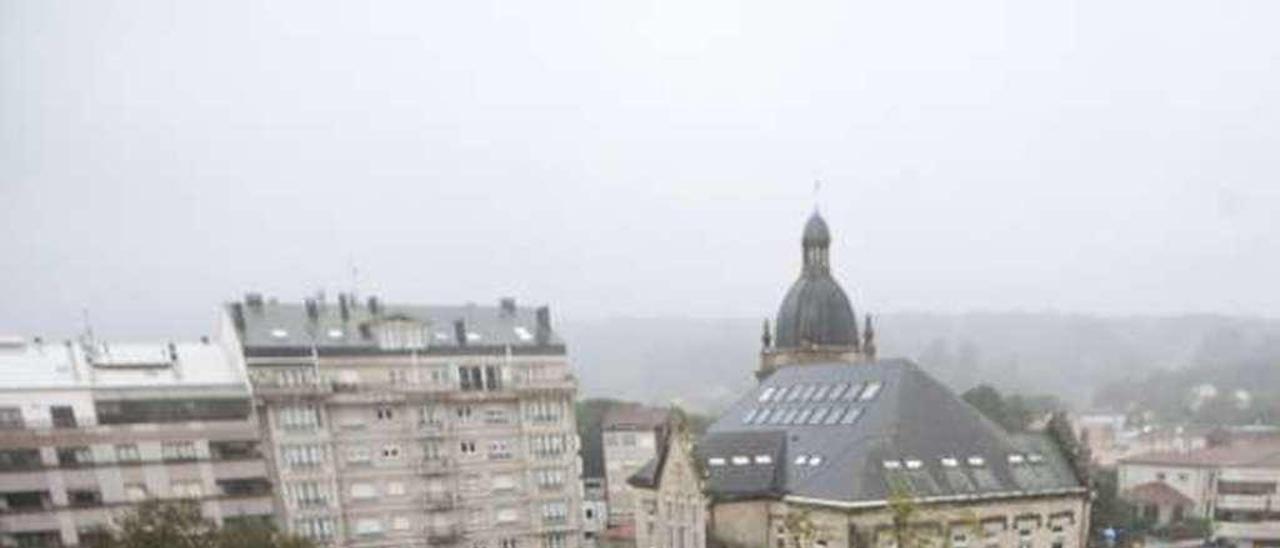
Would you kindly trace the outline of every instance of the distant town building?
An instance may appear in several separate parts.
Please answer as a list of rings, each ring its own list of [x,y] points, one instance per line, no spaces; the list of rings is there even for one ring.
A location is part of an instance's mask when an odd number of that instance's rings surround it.
[[[1275,545],[1280,543],[1280,514],[1273,509],[1280,508],[1277,486],[1280,482],[1280,438],[1246,439],[1189,451],[1152,453],[1122,458],[1118,466],[1118,490],[1121,497],[1136,506],[1140,516],[1157,525],[1171,525],[1193,518],[1212,521],[1214,537],[1242,547]]]
[[[226,307],[225,332],[246,361],[271,468],[279,483],[280,519],[287,529],[320,542],[343,547],[464,546],[468,548],[574,548],[581,543],[583,500],[573,406],[577,383],[569,368],[564,343],[555,335],[547,308],[529,309],[505,298],[498,306],[426,306],[385,304],[372,297],[362,302],[343,294],[333,303],[320,298],[286,304],[251,295]]]
[[[16,338],[0,339],[0,546],[90,546],[114,519],[145,498],[200,500],[205,517],[219,524],[273,519],[272,481],[262,455],[246,377],[232,355],[214,343],[109,344],[89,339],[55,344]]]
[[[693,449],[693,442],[685,422],[678,418],[673,418],[671,426],[663,430],[663,435],[658,441],[658,455],[628,480],[635,489],[633,497],[636,508],[635,539],[637,548],[705,548],[706,540],[708,500],[704,492],[703,476]]]
[[[1105,468],[1112,468],[1121,460],[1127,457],[1156,452],[1185,452],[1207,447],[1211,429],[1197,426],[1161,426],[1128,427],[1124,415],[1110,414],[1083,414],[1072,418],[1078,438],[1088,446],[1094,465]]]
[[[634,524],[635,504],[633,497],[633,489],[628,483],[628,478],[639,470],[658,455],[659,441],[665,437],[669,411],[635,404],[613,406],[607,411],[601,424],[603,447],[603,454],[606,476],[606,495],[609,511],[607,524],[611,527],[629,526]]]
[[[604,478],[583,478],[584,487],[583,504],[583,536],[588,546],[596,546],[607,527],[608,507],[606,496]]]
[[[740,547],[811,546],[901,546],[909,537],[940,545],[961,546],[1080,547],[1086,544],[1090,496],[1071,430],[1061,419],[1047,432],[1008,433],[995,425],[908,359],[878,359],[874,331],[868,318],[861,332],[848,297],[832,275],[829,258],[830,234],[825,221],[816,213],[808,220],[802,239],[802,273],[780,305],[773,331],[766,322],[757,385],[718,418],[697,445],[697,457],[706,474],[711,542]]]

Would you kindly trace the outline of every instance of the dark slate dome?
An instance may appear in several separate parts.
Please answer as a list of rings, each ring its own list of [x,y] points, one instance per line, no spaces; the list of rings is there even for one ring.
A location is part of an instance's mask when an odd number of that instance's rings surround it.
[[[837,281],[831,276],[828,261],[830,234],[825,221],[815,211],[806,224],[802,241],[804,264],[802,272],[785,296],[777,314],[775,346],[779,348],[791,348],[811,345],[852,347],[858,345],[857,324],[850,300]]]

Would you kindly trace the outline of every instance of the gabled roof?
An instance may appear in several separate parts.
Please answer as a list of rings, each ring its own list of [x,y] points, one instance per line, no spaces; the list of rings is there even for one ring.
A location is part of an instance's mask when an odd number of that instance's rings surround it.
[[[1122,492],[1122,498],[1133,503],[1153,504],[1161,506],[1188,505],[1195,504],[1191,499],[1167,484],[1159,481],[1154,481],[1135,486]]]
[[[668,421],[670,413],[667,409],[650,407],[639,404],[619,404],[611,407],[607,410],[601,424],[603,430],[653,430],[661,427]]]
[[[884,502],[895,492],[923,498],[988,496],[1085,490],[1063,454],[1045,433],[1008,434],[908,360],[896,359],[857,364],[831,363],[781,368],[731,407],[711,427],[699,446],[699,458],[730,457],[723,465],[708,465],[710,493],[715,497],[772,496],[780,494],[836,503]],[[777,453],[769,465],[757,465],[753,455],[762,450]],[[732,456],[751,457],[751,464],[733,465]]]

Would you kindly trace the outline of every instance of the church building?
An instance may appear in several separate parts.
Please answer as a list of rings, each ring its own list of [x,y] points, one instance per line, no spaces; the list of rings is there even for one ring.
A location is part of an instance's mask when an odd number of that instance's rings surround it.
[[[1077,462],[1078,450],[1067,428],[1057,427],[1041,432],[1008,432],[992,422],[909,359],[879,357],[870,316],[859,322],[849,297],[833,275],[830,253],[831,235],[826,222],[815,211],[802,233],[802,271],[784,298],[772,327],[766,321],[757,384],[716,419],[688,457],[706,496],[707,545],[747,548],[872,547],[924,546],[1050,548],[1084,547],[1087,541],[1089,502],[1087,479]],[[662,501],[663,482],[637,476],[635,484],[653,488],[652,499]],[[641,548],[684,548],[659,540]]]

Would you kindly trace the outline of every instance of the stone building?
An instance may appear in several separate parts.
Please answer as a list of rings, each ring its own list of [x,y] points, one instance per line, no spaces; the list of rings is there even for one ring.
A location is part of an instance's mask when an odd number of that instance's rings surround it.
[[[636,510],[635,537],[637,548],[704,548],[706,544],[706,531],[707,499],[704,492],[703,475],[693,451],[692,439],[683,420],[673,418],[671,425],[664,430],[658,444],[658,455],[628,480],[635,489],[633,497]]]
[[[831,273],[829,228],[816,212],[808,221],[802,237],[802,272],[781,303],[772,331],[766,321],[758,377],[761,382],[718,418],[697,445],[697,457],[705,472],[710,542],[743,547],[842,546],[899,546],[917,540],[958,547],[1078,547],[1087,544],[1089,494],[1069,428],[1058,421],[1052,432],[1007,433],[909,360],[878,358],[874,331],[869,317],[860,326],[849,298]]]
[[[128,510],[133,503],[149,498],[198,500],[206,518],[220,524],[271,519],[275,511],[267,466],[261,454],[248,385],[234,358],[213,343],[107,344],[89,340],[52,344],[37,340],[0,339],[0,546],[86,546],[103,531],[111,519]]]
[[[290,530],[331,545],[357,547],[465,546],[469,548],[573,548],[581,542],[582,491],[573,405],[577,384],[568,364],[565,346],[553,331],[547,308],[529,309],[505,298],[498,306],[399,306],[340,295],[336,303],[319,298],[286,305],[254,295],[226,307],[224,331],[246,361],[270,466],[277,479],[281,522]]]
[[[628,478],[657,456],[660,442],[667,435],[668,414],[667,410],[652,408],[637,404],[622,404],[612,407],[606,412],[601,425],[607,506],[609,510],[607,523],[610,528],[634,525],[635,503],[633,499],[633,488],[628,483]]]

